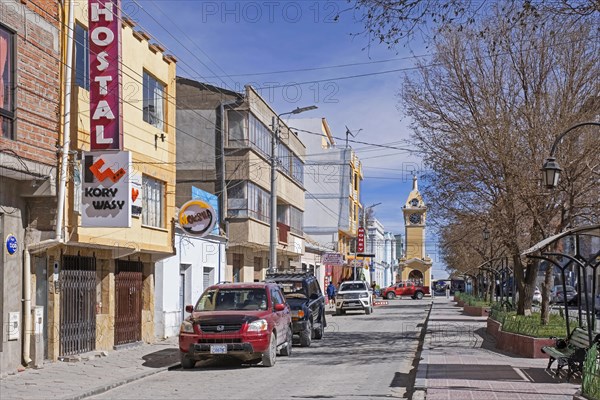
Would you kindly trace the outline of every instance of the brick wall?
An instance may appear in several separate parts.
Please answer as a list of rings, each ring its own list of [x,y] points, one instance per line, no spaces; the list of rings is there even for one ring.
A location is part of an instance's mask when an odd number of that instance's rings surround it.
[[[9,29],[15,31],[16,72],[15,77],[16,84],[15,109],[16,118],[15,140],[0,138],[0,149],[10,149],[16,152],[20,157],[48,165],[56,165],[57,159],[55,146],[58,140],[59,118],[60,70],[62,65],[60,57],[60,29],[58,1],[41,0],[29,1],[1,0],[0,5],[0,23]]]

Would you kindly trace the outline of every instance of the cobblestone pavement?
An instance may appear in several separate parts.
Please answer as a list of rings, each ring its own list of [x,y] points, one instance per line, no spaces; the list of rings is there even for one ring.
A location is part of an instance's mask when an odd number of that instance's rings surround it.
[[[426,388],[426,400],[454,399],[458,400],[509,399],[548,400],[571,399],[580,386],[580,382],[566,383],[564,377],[557,377],[545,370],[548,359],[538,359],[520,358],[494,349],[494,338],[485,333],[487,317],[472,317],[464,315],[461,308],[456,306],[454,302],[445,298],[436,298],[433,303],[417,374],[417,385]]]
[[[42,369],[28,369],[22,372],[8,376],[0,380],[0,396],[1,400],[25,399],[29,400],[42,399],[77,399],[105,391],[110,386],[116,386],[158,373],[179,362],[179,356],[176,337],[152,344],[143,344],[132,348],[108,352],[108,356],[94,357],[100,353],[95,352],[88,355],[89,359],[75,362],[47,362]]]

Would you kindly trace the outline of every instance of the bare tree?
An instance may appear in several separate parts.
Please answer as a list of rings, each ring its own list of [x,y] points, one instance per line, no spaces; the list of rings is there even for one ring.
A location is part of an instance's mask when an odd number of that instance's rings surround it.
[[[466,0],[347,0],[351,5],[355,17],[364,27],[363,34],[367,36],[370,42],[382,43],[391,48],[403,43],[408,43],[416,33],[426,38],[434,36],[440,31],[461,31],[467,27],[471,29],[476,25],[480,34],[489,33],[486,25],[476,24],[495,6],[501,13],[500,17],[514,24],[529,23],[535,28],[542,26],[548,16],[557,16],[576,17],[580,19],[600,17],[600,1],[596,0],[508,0],[504,1]]]
[[[405,112],[413,121],[415,145],[425,154],[425,161],[432,171],[426,193],[434,210],[430,215],[448,221],[460,221],[469,216],[479,218],[479,224],[493,223],[495,236],[501,241],[500,245],[512,258],[519,297],[518,312],[523,314],[529,311],[538,271],[538,261],[520,259],[520,253],[543,238],[561,230],[576,218],[591,218],[599,212],[597,194],[600,190],[600,183],[588,166],[597,165],[600,152],[600,137],[591,133],[565,143],[560,155],[568,172],[560,191],[544,193],[539,185],[539,169],[556,134],[575,122],[597,117],[600,113],[598,102],[589,102],[600,94],[600,48],[597,38],[597,27],[576,16],[560,16],[544,15],[544,25],[531,28],[538,16],[522,16],[524,23],[514,24],[512,18],[504,18],[506,11],[498,8],[496,14],[463,29],[441,32],[434,42],[435,48],[433,63],[419,65],[418,72],[406,79],[401,95]],[[481,36],[482,24],[490,34]]]

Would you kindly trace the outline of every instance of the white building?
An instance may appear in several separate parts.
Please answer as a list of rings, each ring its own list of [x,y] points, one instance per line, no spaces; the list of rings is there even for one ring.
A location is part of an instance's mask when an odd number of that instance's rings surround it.
[[[375,281],[380,287],[386,287],[385,272],[385,238],[384,233],[385,233],[383,225],[375,218],[367,220],[367,230],[366,245],[367,253],[376,255],[371,260],[370,270],[371,268],[371,282]]]
[[[397,236],[401,235],[395,235],[390,232],[384,232],[384,254],[383,256],[384,260],[383,262],[385,270],[384,275],[384,280],[385,286],[393,285],[394,281],[394,277],[396,273],[398,265],[397,244]]]
[[[155,333],[158,338],[165,338],[178,335],[181,322],[185,312],[185,306],[189,304],[195,304],[199,297],[208,286],[224,280],[226,263],[225,244],[225,238],[219,236],[211,235],[201,238],[190,236],[177,228],[175,236],[176,255],[156,263],[155,304]]]

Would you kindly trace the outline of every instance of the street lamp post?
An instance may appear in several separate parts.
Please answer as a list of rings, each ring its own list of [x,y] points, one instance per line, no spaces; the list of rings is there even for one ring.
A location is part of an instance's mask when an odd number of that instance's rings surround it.
[[[554,154],[559,143],[567,134],[573,130],[582,126],[600,126],[600,122],[583,122],[572,126],[558,136],[556,138],[553,144],[549,155],[544,162],[542,169],[542,178],[544,186],[549,189],[555,189],[558,185],[560,174],[562,170],[556,161]]]
[[[271,204],[270,227],[270,232],[269,255],[270,259],[269,268],[269,272],[272,273],[276,271],[277,265],[277,199],[276,184],[277,162],[277,147],[279,139],[279,127],[280,117],[284,115],[297,114],[307,111],[313,110],[319,107],[312,105],[305,107],[299,107],[292,111],[279,114],[275,117],[272,117],[271,153],[271,179],[270,198]]]

